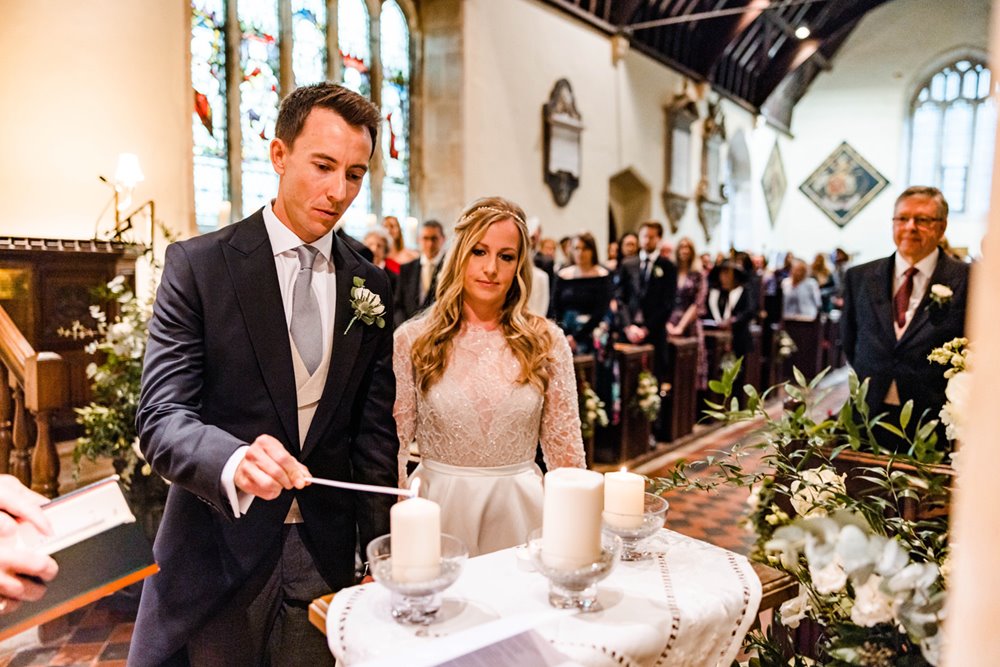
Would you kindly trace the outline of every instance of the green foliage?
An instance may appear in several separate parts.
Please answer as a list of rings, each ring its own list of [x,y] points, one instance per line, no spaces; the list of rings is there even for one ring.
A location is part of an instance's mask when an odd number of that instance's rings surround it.
[[[91,306],[90,313],[97,328],[86,327],[77,320],[69,329],[60,329],[59,334],[76,339],[92,339],[84,349],[97,360],[88,365],[86,372],[91,381],[92,401],[86,406],[76,409],[78,423],[83,426],[84,435],[78,439],[74,452],[74,462],[78,464],[84,458],[93,461],[106,457],[125,462],[122,479],[128,485],[133,470],[140,467],[144,474],[149,474],[148,465],[144,465],[139,454],[135,420],[141,385],[142,364],[145,351],[150,304],[139,299],[126,284],[123,276],[119,276],[110,282],[93,290],[93,297],[100,304],[116,304],[118,315],[110,319],[105,309],[98,305]]]
[[[849,398],[839,411],[817,415],[816,406],[829,394],[822,384],[826,371],[810,380],[795,368],[792,381],[760,393],[747,384],[737,396],[733,386],[740,370],[738,361],[709,386],[722,399],[708,404],[707,415],[725,424],[751,423],[760,427],[744,441],[694,462],[680,462],[667,476],[650,480],[651,491],[684,490],[712,490],[722,486],[749,487],[747,526],[757,535],[750,557],[786,572],[798,580],[803,594],[783,606],[777,617],[793,627],[804,617],[824,627],[815,662],[794,652],[783,636],[749,634],[745,648],[756,652],[750,665],[936,665],[938,633],[946,583],[938,568],[948,555],[948,527],[946,517],[951,477],[938,466],[946,453],[936,447],[935,420],[915,419],[912,403],[903,407],[898,424],[889,424],[884,415],[871,415],[865,400],[869,383],[849,374]],[[868,625],[861,608],[851,617],[861,586],[867,601],[894,597],[892,622]],[[896,578],[891,591],[869,577],[875,570],[872,552],[896,554],[893,566],[878,575]],[[879,447],[878,434],[891,432],[909,443],[906,453],[894,454]],[[903,519],[901,507],[920,503],[920,519]],[[783,391],[785,397],[780,411],[775,411],[775,401]],[[833,557],[848,559],[846,567]],[[844,461],[848,451],[854,466]],[[751,455],[754,466],[745,465]]]

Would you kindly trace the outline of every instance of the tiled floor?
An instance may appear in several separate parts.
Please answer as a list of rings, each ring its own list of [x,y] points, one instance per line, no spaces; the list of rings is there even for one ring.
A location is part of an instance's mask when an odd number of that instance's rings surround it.
[[[76,666],[101,667],[124,666],[133,627],[134,613],[127,610],[134,604],[115,598],[108,598],[71,615],[71,631],[56,641],[45,645],[40,644],[34,631],[0,644],[0,667]],[[754,539],[741,525],[748,493],[746,489],[724,487],[712,492],[673,492],[665,495],[670,504],[667,520],[668,528],[740,553],[746,553]],[[697,460],[711,453],[726,449],[753,433],[753,425],[738,425],[719,429],[700,428],[705,434],[688,443],[684,447],[638,467],[636,471],[652,476],[665,473],[679,458]],[[839,408],[846,397],[846,377],[841,374],[830,378],[835,387],[819,407],[820,411]],[[759,460],[758,455],[744,460],[749,467]]]

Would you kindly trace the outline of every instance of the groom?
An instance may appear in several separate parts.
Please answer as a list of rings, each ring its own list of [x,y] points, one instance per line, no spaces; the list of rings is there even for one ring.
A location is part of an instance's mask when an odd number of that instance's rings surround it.
[[[323,636],[308,624],[308,603],[316,597],[353,583],[356,550],[387,531],[391,496],[350,492],[305,483],[308,476],[395,486],[398,443],[392,412],[394,397],[391,307],[384,310],[385,327],[353,321],[352,282],[359,278],[387,306],[392,301],[386,274],[364,261],[332,230],[359,192],[372,154],[381,113],[364,98],[340,86],[326,83],[298,88],[282,102],[269,155],[280,182],[273,202],[234,226],[169,246],[151,322],[137,422],[143,452],[155,471],[172,483],[154,552],[161,571],[145,583],[129,656],[128,665],[180,665],[333,664]]]

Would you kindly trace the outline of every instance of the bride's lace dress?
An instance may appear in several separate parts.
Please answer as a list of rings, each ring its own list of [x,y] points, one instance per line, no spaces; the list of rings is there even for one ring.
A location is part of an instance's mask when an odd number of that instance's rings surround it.
[[[466,325],[455,339],[445,372],[425,395],[416,388],[411,359],[411,345],[427,324],[423,317],[404,323],[395,333],[394,368],[397,384],[397,397],[394,411],[400,440],[399,471],[401,483],[406,481],[406,463],[411,442],[416,439],[422,462],[413,476],[422,478],[422,495],[438,502],[442,508],[442,530],[466,541],[473,556],[522,543],[529,531],[541,525],[542,491],[540,474],[534,462],[536,446],[540,441],[547,468],[585,465],[572,356],[563,333],[552,323],[548,323],[554,347],[550,355],[549,383],[544,395],[530,384],[517,384],[520,367],[501,331]]]

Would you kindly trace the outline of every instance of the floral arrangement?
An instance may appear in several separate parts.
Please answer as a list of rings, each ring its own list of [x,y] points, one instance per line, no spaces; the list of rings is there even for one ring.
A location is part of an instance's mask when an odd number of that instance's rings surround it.
[[[935,349],[928,355],[928,360],[949,367],[943,374],[948,380],[945,393],[947,401],[939,413],[941,421],[946,426],[946,437],[953,441],[960,439],[962,426],[971,391],[971,374],[966,372],[969,368],[969,338],[958,337]]]
[[[659,384],[654,375],[649,370],[642,370],[638,377],[638,384],[635,395],[634,404],[637,409],[651,422],[655,421],[659,413],[661,404],[661,400]]]
[[[605,408],[605,404],[589,384],[584,381],[580,399],[581,430],[583,439],[588,439],[594,436],[596,425],[603,427],[608,425],[609,419]]]
[[[91,380],[93,399],[89,405],[76,409],[77,421],[84,428],[84,435],[78,439],[74,452],[74,462],[78,464],[82,458],[96,460],[101,457],[109,457],[124,463],[119,471],[124,484],[130,484],[133,471],[137,469],[144,475],[150,475],[152,471],[139,452],[135,420],[141,385],[141,376],[147,336],[147,326],[152,304],[138,298],[125,282],[125,278],[119,275],[107,284],[94,290],[94,297],[101,303],[117,303],[118,315],[111,320],[102,306],[92,305],[89,313],[96,323],[96,330],[75,321],[69,329],[59,329],[60,335],[79,340],[93,339],[84,347],[87,354],[98,355],[98,361],[92,362],[86,368],[87,377]]]
[[[908,455],[871,456],[881,452],[875,436],[880,428],[904,434],[912,409],[902,411],[900,425],[886,423],[883,417],[869,415],[865,401],[868,383],[849,375],[849,398],[839,413],[816,416],[816,405],[828,394],[821,384],[826,372],[809,382],[796,368],[793,381],[758,394],[750,385],[743,387],[742,396],[733,396],[733,385],[741,363],[739,359],[711,388],[723,397],[720,403],[711,403],[708,414],[726,423],[753,422],[761,424],[751,442],[735,444],[730,451],[700,461],[678,465],[667,477],[649,480],[654,493],[675,489],[713,489],[720,485],[749,487],[747,527],[757,535],[749,557],[785,572],[799,583],[799,594],[776,611],[776,624],[793,629],[805,620],[820,630],[818,641],[796,646],[787,633],[772,629],[750,633],[743,648],[754,655],[749,664],[758,667],[821,665],[922,666],[939,664],[940,632],[945,612],[946,579],[942,573],[949,549],[947,511],[951,474],[944,474],[933,442],[936,420],[917,424]],[[780,389],[788,396],[776,417],[772,400]],[[752,468],[744,465],[743,458],[761,451]]]

